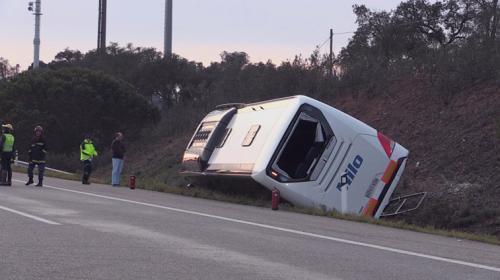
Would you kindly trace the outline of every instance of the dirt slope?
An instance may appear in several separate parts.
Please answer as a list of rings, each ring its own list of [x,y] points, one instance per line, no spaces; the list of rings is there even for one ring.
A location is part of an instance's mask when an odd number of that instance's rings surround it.
[[[401,194],[423,191],[430,192],[421,210],[407,215],[405,219],[418,224],[488,233],[500,236],[500,150],[500,87],[492,85],[482,85],[458,94],[445,102],[426,85],[414,82],[394,85],[385,97],[369,98],[346,96],[333,99],[329,103],[378,129],[410,150],[410,156],[407,168],[398,189]]]

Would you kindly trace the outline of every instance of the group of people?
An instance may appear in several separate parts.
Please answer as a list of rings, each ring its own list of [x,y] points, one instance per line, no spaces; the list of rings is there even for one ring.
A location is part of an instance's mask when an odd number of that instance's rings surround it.
[[[43,135],[43,128],[37,125],[34,129],[34,135],[32,139],[32,142],[28,150],[29,161],[28,170],[28,181],[25,185],[30,185],[34,183],[33,178],[34,167],[38,165],[38,183],[35,185],[41,187],[43,184],[43,179],[45,167],[45,159],[47,151],[45,141]],[[14,160],[15,156],[15,138],[13,134],[13,126],[10,124],[4,124],[2,127],[2,134],[0,138],[1,160],[0,185],[8,186],[12,186],[12,171],[11,164]]]
[[[38,165],[38,183],[34,186],[42,187],[45,170],[47,149],[46,141],[43,135],[44,131],[40,124],[34,127],[33,136],[28,152],[28,180],[25,185],[30,185],[34,184],[34,168]],[[0,138],[1,161],[0,180],[0,185],[7,186],[12,186],[12,170],[11,165],[15,158],[15,138],[13,134],[14,129],[11,124],[2,124],[2,134]],[[123,167],[124,158],[126,150],[123,141],[123,134],[117,131],[111,145],[112,155],[112,186],[120,186],[120,178]],[[87,132],[80,146],[80,160],[83,166],[82,184],[90,184],[90,176],[92,172],[92,161],[98,154],[91,139],[91,134]]]
[[[120,180],[121,174],[123,167],[124,158],[126,150],[123,141],[123,133],[117,131],[111,145],[112,155],[112,186],[120,186]],[[89,179],[92,172],[92,159],[98,154],[93,144],[90,134],[86,134],[84,139],[80,146],[80,159],[83,164],[82,184],[90,184]]]

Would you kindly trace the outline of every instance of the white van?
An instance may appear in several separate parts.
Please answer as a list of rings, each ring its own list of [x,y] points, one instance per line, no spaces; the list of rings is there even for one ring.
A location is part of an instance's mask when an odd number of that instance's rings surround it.
[[[305,96],[293,96],[284,98],[249,104],[229,104],[219,106],[202,120],[188,144],[183,157],[182,173],[191,176],[199,175],[232,176],[246,177],[254,180],[270,190],[278,189],[283,198],[295,205],[305,207],[315,207],[327,210],[335,210],[379,218],[390,199],[404,169],[409,151],[364,123],[326,104]],[[344,199],[341,198],[344,190]]]

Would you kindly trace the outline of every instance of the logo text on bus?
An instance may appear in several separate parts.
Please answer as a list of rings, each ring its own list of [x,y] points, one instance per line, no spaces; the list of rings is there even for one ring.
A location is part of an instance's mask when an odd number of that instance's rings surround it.
[[[363,163],[363,158],[359,155],[357,155],[354,159],[352,163],[349,163],[345,171],[345,173],[347,176],[347,185],[351,185],[351,184]],[[339,182],[336,188],[340,191],[341,191],[342,184]]]

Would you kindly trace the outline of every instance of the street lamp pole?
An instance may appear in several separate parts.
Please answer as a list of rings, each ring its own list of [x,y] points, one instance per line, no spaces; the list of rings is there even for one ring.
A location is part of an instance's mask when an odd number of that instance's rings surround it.
[[[34,46],[34,54],[33,65],[33,69],[39,68],[40,43],[40,30],[41,14],[42,16],[41,9],[41,0],[35,0],[35,2],[29,2],[28,10],[32,12],[34,11],[33,15],[35,15],[35,34],[33,42]],[[33,3],[35,7],[33,9]]]
[[[164,58],[170,58],[172,54],[172,12],[173,0],[165,0],[165,18],[164,39]]]
[[[106,45],[106,25],[107,5],[107,0],[99,0],[99,4],[98,25],[98,36],[97,49],[100,51],[105,51]]]

